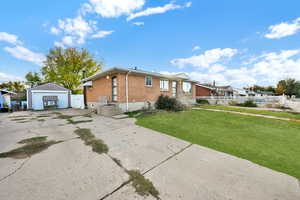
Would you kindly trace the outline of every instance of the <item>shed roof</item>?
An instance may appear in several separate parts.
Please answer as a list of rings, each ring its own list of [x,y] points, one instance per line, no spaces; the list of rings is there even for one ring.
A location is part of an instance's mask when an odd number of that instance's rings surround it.
[[[69,91],[69,90],[57,84],[53,83],[45,83],[47,84],[40,85],[33,88],[30,88],[30,90],[45,90],[60,91]]]

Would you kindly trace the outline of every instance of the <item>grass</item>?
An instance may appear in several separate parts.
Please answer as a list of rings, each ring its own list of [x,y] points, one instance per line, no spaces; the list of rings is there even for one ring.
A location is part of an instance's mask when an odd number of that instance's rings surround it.
[[[159,199],[159,193],[150,180],[145,178],[138,170],[129,170],[127,172],[130,177],[131,182],[132,180],[132,185],[137,193],[142,196],[146,196],[151,195],[157,199]]]
[[[21,159],[29,157],[33,155],[41,152],[45,150],[49,147],[55,144],[60,143],[60,141],[56,141],[50,140],[52,141],[46,141],[47,136],[43,136],[41,137],[37,137],[25,139],[18,142],[20,144],[26,144],[21,147],[17,148],[7,152],[1,153],[0,154],[0,158],[5,158],[9,157],[19,159]]]
[[[79,128],[74,131],[83,141],[84,141],[86,145],[91,146],[93,151],[100,154],[105,153],[107,153],[109,149],[108,148],[108,147],[102,140],[98,139],[97,140],[93,134],[92,134],[90,129],[83,128]]]
[[[177,113],[158,113],[154,115],[141,117],[137,117],[137,124],[188,141],[192,143],[197,144],[246,159],[258,164],[290,175],[300,179],[300,128],[300,124],[295,122],[282,121],[257,117],[245,116],[227,113],[216,112],[201,110],[193,110]]]
[[[39,137],[34,137],[22,140],[17,143],[21,144],[34,143],[45,142],[47,140],[47,136],[37,136]]]
[[[200,108],[212,109],[216,109],[228,111],[232,111],[239,112],[255,114],[267,115],[272,116],[284,118],[288,118],[296,120],[300,120],[300,113],[287,112],[273,111],[262,110],[254,109],[240,108],[228,106],[218,105],[207,105],[202,104],[204,105],[199,105]]]

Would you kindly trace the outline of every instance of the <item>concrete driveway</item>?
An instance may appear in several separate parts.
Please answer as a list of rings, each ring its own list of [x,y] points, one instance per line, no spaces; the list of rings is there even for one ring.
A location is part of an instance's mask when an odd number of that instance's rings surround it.
[[[129,177],[127,170],[139,170],[144,177],[150,180],[159,192],[159,199],[168,200],[184,199],[189,200],[197,200],[201,199],[208,200],[231,199],[242,200],[300,200],[300,186],[298,180],[290,176],[259,166],[248,161],[190,143],[135,125],[133,119],[113,119],[94,115],[90,117],[85,115],[87,111],[70,109],[58,111],[68,116],[73,115],[73,122],[79,121],[83,123],[68,123],[66,119],[56,118],[57,114],[50,112],[22,112],[0,115],[0,152],[5,152],[21,146],[17,141],[37,136],[48,136],[48,140],[62,141],[51,146],[47,149],[28,158],[19,159],[11,158],[0,158],[0,199],[11,200],[51,200],[49,199],[93,200],[108,199],[113,200],[156,199],[152,196],[142,196],[136,193],[132,183],[128,181]],[[108,153],[99,154],[92,151],[91,147],[86,145],[74,132],[77,128],[88,128],[98,139],[102,139],[109,149]],[[24,118],[21,120],[14,120],[18,118]]]

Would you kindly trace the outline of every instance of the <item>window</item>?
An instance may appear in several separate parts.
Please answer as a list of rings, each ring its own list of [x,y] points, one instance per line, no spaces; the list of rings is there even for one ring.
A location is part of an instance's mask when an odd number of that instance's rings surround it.
[[[169,89],[169,81],[167,80],[160,80],[160,90],[164,91],[168,91]]]
[[[191,93],[192,91],[191,83],[189,82],[183,82],[183,86],[182,84],[183,88],[183,92],[187,93]]]
[[[145,86],[152,87],[152,77],[150,76],[146,76],[145,79]]]

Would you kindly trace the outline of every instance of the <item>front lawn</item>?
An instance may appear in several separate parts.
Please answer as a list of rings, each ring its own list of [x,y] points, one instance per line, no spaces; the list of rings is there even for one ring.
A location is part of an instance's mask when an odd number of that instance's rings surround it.
[[[201,110],[192,110],[178,113],[170,113],[166,112],[137,118],[137,124],[184,140],[230,154],[246,159],[258,164],[293,176],[300,179],[300,123],[253,117],[239,115]]]
[[[251,108],[252,109],[246,108],[240,108],[229,106],[218,105],[214,105],[202,104],[203,105],[198,105],[198,107],[208,109],[215,109],[229,111],[241,112],[246,113],[257,114],[273,116],[277,117],[294,119],[296,120],[300,120],[300,113],[284,112],[276,111],[272,111],[262,110]]]

